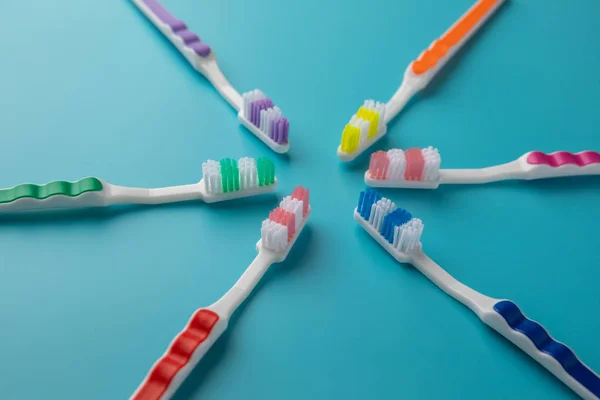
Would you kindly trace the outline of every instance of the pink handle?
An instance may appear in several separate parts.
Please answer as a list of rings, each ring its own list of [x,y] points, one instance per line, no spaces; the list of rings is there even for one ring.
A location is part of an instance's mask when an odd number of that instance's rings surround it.
[[[159,400],[169,387],[174,377],[190,360],[195,351],[209,336],[212,330],[220,318],[216,313],[205,309],[200,309],[196,311],[183,331],[178,334],[171,344],[166,352],[155,364],[145,379],[131,399],[134,400]]]
[[[569,164],[575,165],[582,167],[592,164],[600,164],[600,153],[593,151],[585,151],[574,154],[569,152],[563,151],[547,154],[537,151],[532,151],[527,158],[527,163],[535,165],[540,164],[544,164],[554,168]]]

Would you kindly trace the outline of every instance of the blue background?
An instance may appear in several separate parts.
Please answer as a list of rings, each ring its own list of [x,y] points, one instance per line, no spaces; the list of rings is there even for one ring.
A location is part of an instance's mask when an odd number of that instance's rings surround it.
[[[266,155],[275,158],[279,199],[299,184],[311,187],[313,215],[287,261],[273,268],[223,336],[178,392],[177,399],[371,399],[437,399],[576,398],[560,381],[480,322],[469,310],[449,298],[411,267],[398,264],[356,225],[352,217],[367,160],[344,166],[335,156],[342,128],[366,97],[386,102],[400,83],[405,67],[469,7],[473,0],[374,0],[368,3],[347,0],[239,1],[164,0],[164,4],[214,48],[226,77],[242,92],[259,87],[279,104],[292,122],[290,157],[277,156],[239,125],[233,111],[128,1],[98,2],[75,0],[36,2],[2,1],[0,84],[1,187],[60,179],[73,180],[92,175],[123,186],[156,187],[197,182],[205,159]],[[45,216],[6,218],[0,221],[0,392],[3,399],[115,399],[129,396],[196,308],[211,304],[232,285],[254,257],[261,222],[278,202],[274,195],[214,205],[194,203],[155,207],[124,207]],[[391,126],[378,148],[438,146],[446,168],[479,168],[511,161],[529,150],[600,150],[599,1],[512,0],[501,10],[429,89],[420,95]],[[571,346],[585,363],[600,371],[599,256],[600,179],[593,177],[471,186],[447,186],[434,191],[382,191],[425,222],[424,247],[427,253],[457,278],[487,295],[514,300],[528,316],[541,322],[555,338]]]

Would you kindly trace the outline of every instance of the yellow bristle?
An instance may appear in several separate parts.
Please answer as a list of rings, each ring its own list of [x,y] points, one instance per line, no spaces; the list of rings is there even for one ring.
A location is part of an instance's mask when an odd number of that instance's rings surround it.
[[[340,146],[341,150],[346,153],[350,153],[355,152],[358,148],[360,130],[356,127],[349,124],[346,125],[342,134],[342,138]]]
[[[377,134],[379,118],[379,113],[365,108],[361,106],[357,114],[357,117],[361,118],[370,122],[370,126],[368,134],[369,139]]]

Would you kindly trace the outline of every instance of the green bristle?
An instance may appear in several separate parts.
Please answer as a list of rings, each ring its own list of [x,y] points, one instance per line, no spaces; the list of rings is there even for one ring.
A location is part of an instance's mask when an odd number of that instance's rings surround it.
[[[240,186],[239,181],[239,169],[237,165],[237,161],[227,158],[220,160],[221,171],[222,179],[223,192],[225,193],[239,190]]]
[[[233,190],[237,192],[240,188],[239,173],[239,169],[236,160],[231,160],[232,179],[233,185]]]
[[[263,186],[270,185],[274,183],[274,165],[273,161],[265,157],[262,157],[257,160],[257,166],[258,182],[259,186]]]

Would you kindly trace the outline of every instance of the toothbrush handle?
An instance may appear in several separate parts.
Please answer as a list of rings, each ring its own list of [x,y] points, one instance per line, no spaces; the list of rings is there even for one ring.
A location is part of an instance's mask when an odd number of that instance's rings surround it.
[[[163,6],[156,0],[131,0],[150,20],[184,55],[191,63],[195,54],[203,58],[209,56],[211,52],[211,48],[206,43],[202,42],[198,35],[189,30],[184,22],[175,17]]]
[[[129,400],[163,400],[170,399],[188,375],[210,348],[227,328],[228,320],[208,309],[199,309],[194,314],[184,329],[174,339],[165,353],[154,365],[136,391]]]
[[[481,317],[484,322],[517,346],[547,369],[580,396],[585,399],[600,399],[600,377],[593,371],[579,360],[572,350],[563,344],[554,340],[540,324],[527,318],[513,301],[501,300],[494,304],[493,308],[484,313]]]
[[[412,62],[411,67],[412,72],[417,75],[427,74],[430,81],[433,77],[445,64],[493,14],[505,0],[479,0],[445,33],[438,39],[433,42],[430,47],[423,52],[418,59]]]
[[[538,151],[534,151],[524,155],[521,159],[524,164],[526,172],[526,179],[536,179],[568,176],[589,175],[600,175],[600,153],[593,151],[584,151],[576,154],[563,151],[547,154]]]
[[[54,181],[43,185],[29,184],[23,184],[7,189],[0,189],[0,213],[24,212],[40,210],[61,209],[70,209],[102,206],[106,204],[106,184],[97,178],[89,177],[74,182],[64,181]]]

